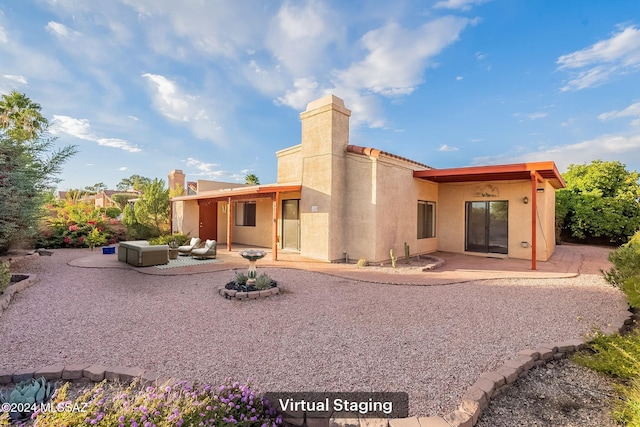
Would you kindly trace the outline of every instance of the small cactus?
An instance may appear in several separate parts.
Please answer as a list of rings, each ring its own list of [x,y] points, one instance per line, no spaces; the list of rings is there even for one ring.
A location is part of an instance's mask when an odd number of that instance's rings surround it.
[[[397,261],[397,257],[394,256],[394,250],[392,249],[390,249],[390,255],[393,269],[397,267],[396,263]]]
[[[52,386],[43,378],[37,379],[33,379],[23,381],[16,385],[10,394],[8,400],[4,395],[0,395],[0,403],[4,404],[17,405],[22,409],[22,412],[10,412],[9,415],[12,420],[19,420],[28,418],[30,416],[35,408],[49,400],[54,390]]]
[[[357,262],[357,266],[361,268],[368,266],[368,261],[364,258],[360,258]]]
[[[261,275],[256,278],[255,286],[260,290],[264,290],[268,289],[272,287],[273,280],[265,273],[262,273]]]
[[[404,244],[405,260],[406,264],[410,264],[410,250],[409,246],[405,241]]]

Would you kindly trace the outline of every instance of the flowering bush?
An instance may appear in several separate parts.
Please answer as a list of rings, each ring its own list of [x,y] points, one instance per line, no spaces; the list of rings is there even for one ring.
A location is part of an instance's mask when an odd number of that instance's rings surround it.
[[[93,204],[80,201],[66,200],[54,205],[48,206],[50,214],[43,224],[41,232],[36,242],[37,246],[47,248],[72,247],[93,247],[103,245],[108,242],[110,244],[117,242],[119,236],[106,224],[112,224],[112,219],[108,218],[100,209],[96,209]]]
[[[225,384],[217,388],[207,385],[192,387],[183,382],[153,387],[142,388],[135,382],[122,393],[104,381],[74,400],[67,399],[68,383],[61,387],[52,398],[52,405],[61,405],[68,408],[82,408],[84,411],[59,411],[35,412],[32,417],[37,426],[47,427],[96,425],[101,426],[136,427],[203,426],[222,426],[273,427],[281,425],[282,421],[273,408],[267,404],[263,400],[250,386],[228,380]]]

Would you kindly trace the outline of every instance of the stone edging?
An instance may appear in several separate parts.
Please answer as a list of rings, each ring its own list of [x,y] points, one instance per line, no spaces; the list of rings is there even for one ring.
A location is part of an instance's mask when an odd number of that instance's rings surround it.
[[[235,290],[231,290],[224,288],[220,288],[218,291],[219,295],[223,296],[227,299],[240,300],[245,300],[262,298],[266,298],[280,293],[280,287],[272,287],[272,288],[265,290],[246,292],[240,292]]]
[[[14,294],[21,291],[34,284],[37,278],[37,276],[33,274],[23,274],[29,276],[25,279],[17,282],[12,285],[8,286],[0,296],[0,317],[8,306]]]
[[[16,384],[22,381],[34,378],[39,378],[43,377],[47,380],[66,380],[72,382],[99,382],[103,380],[129,382],[135,379],[139,379],[143,385],[159,384],[163,384],[172,379],[164,379],[152,372],[143,370],[139,368],[121,367],[122,366],[110,367],[98,364],[91,365],[85,364],[73,364],[68,366],[58,365],[53,365],[37,369],[24,369],[13,371],[8,371],[0,372],[0,385]]]

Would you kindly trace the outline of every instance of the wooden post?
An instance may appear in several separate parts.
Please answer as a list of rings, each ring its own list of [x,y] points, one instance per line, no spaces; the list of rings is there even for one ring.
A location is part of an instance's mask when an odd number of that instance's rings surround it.
[[[532,226],[531,249],[531,269],[536,271],[537,243],[537,180],[536,171],[531,171],[531,207],[532,211],[531,218]]]
[[[227,249],[230,253],[232,249],[232,228],[234,212],[233,205],[231,201],[231,197],[228,198],[227,217]]]
[[[276,191],[272,197],[273,205],[273,219],[272,242],[272,259],[276,262],[278,259],[278,225],[279,207],[279,203],[280,199],[279,196],[279,192]]]

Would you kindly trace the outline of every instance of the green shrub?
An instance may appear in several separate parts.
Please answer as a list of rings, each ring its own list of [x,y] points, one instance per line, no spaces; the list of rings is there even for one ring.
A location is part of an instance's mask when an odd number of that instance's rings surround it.
[[[575,353],[572,359],[577,363],[607,375],[625,380],[628,380],[640,376],[640,330],[636,330],[626,335],[615,334],[610,336],[599,333],[596,334],[593,340],[587,343],[585,350]]]
[[[110,218],[117,218],[120,214],[122,212],[120,208],[116,207],[107,207],[105,211],[106,216]]]
[[[0,263],[0,293],[1,293],[9,286],[11,279],[10,266],[9,262],[4,261]]]
[[[616,250],[610,253],[608,259],[615,265],[607,272],[603,272],[605,279],[610,283],[617,286],[621,286],[626,279],[634,277],[640,277],[640,246],[629,244],[627,244],[620,247]]]
[[[636,309],[640,309],[640,277],[634,277],[624,281],[621,286],[622,291],[626,294],[627,299],[630,306]]]
[[[357,266],[362,268],[368,266],[368,261],[364,258],[360,258],[357,262]]]
[[[163,245],[167,244],[168,246],[171,242],[175,240],[178,246],[184,245],[190,238],[186,235],[178,233],[174,234],[163,235],[155,238],[149,239],[150,245]]]

